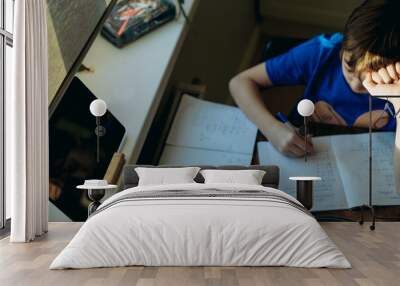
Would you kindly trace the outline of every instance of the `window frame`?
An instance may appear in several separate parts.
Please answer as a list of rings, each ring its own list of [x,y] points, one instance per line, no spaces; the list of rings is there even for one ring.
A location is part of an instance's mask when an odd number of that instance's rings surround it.
[[[11,48],[13,47],[13,34],[6,30],[6,0],[0,0],[0,11],[1,15],[0,26],[0,237],[8,233],[9,232],[10,222],[6,217],[6,201],[5,178],[5,110],[5,103],[6,81],[5,77],[6,71],[6,54],[7,46]],[[7,0],[13,2],[13,5],[15,5],[15,0]],[[12,10],[14,14],[14,9],[12,9]],[[14,15],[10,16],[13,17]]]

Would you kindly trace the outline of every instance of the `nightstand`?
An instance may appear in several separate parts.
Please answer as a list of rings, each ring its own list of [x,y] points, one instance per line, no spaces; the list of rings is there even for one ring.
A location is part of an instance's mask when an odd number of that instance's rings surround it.
[[[311,210],[313,206],[313,182],[315,181],[319,181],[322,179],[319,177],[306,177],[302,176],[304,177],[290,177],[289,179],[293,181],[296,181],[296,197],[299,202],[303,204],[303,206],[309,210]]]
[[[88,196],[91,201],[92,201],[88,207],[88,217],[99,207],[101,203],[100,200],[104,197],[105,193],[107,190],[111,190],[117,188],[117,185],[92,186],[90,185],[80,185],[75,188],[79,189],[83,189],[88,190]]]

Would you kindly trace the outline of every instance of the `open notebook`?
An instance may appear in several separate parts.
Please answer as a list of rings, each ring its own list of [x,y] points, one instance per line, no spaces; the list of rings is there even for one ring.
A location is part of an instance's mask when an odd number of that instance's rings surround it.
[[[279,165],[281,170],[280,183],[280,189],[289,194],[295,196],[296,188],[295,182],[288,180],[289,176],[319,176],[323,180],[319,182],[315,182],[313,211],[347,209],[368,204],[369,166],[368,152],[369,148],[369,134],[358,134],[354,135],[338,135],[313,138],[316,155],[310,156],[307,162],[303,159],[296,159],[285,157],[280,153],[268,142],[258,142],[258,149],[260,164],[274,164]],[[395,137],[394,133],[373,133],[373,181],[373,187],[372,204],[377,205],[400,205],[400,195],[395,190],[393,164],[393,154]]]

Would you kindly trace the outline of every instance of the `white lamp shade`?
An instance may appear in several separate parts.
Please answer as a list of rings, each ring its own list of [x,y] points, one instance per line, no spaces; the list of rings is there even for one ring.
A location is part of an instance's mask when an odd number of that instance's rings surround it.
[[[298,112],[301,116],[306,117],[311,116],[314,112],[314,105],[312,101],[307,99],[302,99],[298,104],[297,108]]]
[[[97,100],[92,101],[90,105],[90,111],[93,116],[99,117],[103,116],[106,112],[107,110],[107,106],[105,101],[100,99],[95,99]]]

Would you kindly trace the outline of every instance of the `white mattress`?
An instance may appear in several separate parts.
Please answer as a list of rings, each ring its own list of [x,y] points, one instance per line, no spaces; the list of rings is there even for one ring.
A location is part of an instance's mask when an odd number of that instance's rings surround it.
[[[73,239],[51,264],[50,269],[106,267],[135,265],[156,266],[277,266],[351,268],[350,264],[313,217],[289,205],[275,202],[255,199],[210,198],[156,199],[133,201],[125,201],[112,205],[88,219]],[[137,187],[120,192],[107,200],[101,205],[100,209],[120,197],[130,193],[152,190],[204,190],[204,184],[172,185]],[[221,184],[207,184],[207,188],[234,190],[253,189],[269,191],[293,199],[279,190],[260,186]]]

